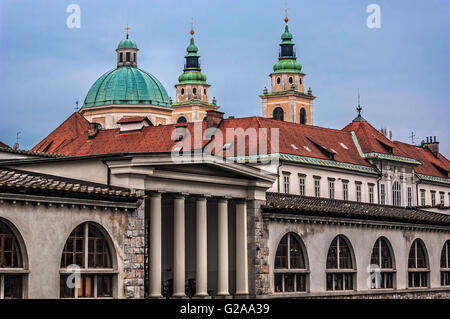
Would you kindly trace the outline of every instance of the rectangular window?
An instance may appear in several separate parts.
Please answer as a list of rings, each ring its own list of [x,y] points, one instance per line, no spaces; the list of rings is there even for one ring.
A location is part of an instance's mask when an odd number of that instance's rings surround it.
[[[318,178],[314,178],[314,185],[315,193],[315,197],[320,197],[320,179]]]
[[[356,183],[356,200],[357,202],[361,202],[362,195],[361,192],[361,183]]]
[[[22,285],[23,287],[22,280],[23,276],[22,275],[10,274],[0,274],[0,296],[5,299],[21,299],[22,297]]]
[[[329,197],[330,199],[334,199],[335,197],[335,191],[334,184],[334,180],[330,180],[328,181],[329,187]]]
[[[306,274],[302,273],[274,273],[275,292],[302,292],[306,291]]]
[[[343,182],[343,200],[348,200],[348,182]]]
[[[409,187],[407,189],[407,204],[408,206],[412,206],[412,189],[413,188]]]
[[[426,191],[423,189],[420,190],[421,198],[421,206],[425,206],[426,204]]]
[[[450,286],[450,271],[441,271],[441,286]]]
[[[328,290],[332,291],[347,290],[353,290],[353,273],[329,273],[326,275],[327,289]]]
[[[305,177],[299,177],[299,194],[303,196],[305,195]]]
[[[369,201],[370,203],[374,203],[374,187],[373,185],[369,185]]]
[[[69,275],[61,275],[60,280],[60,298],[104,298],[113,297],[112,290],[112,286],[113,284],[111,275],[81,275],[79,279],[79,284],[78,289],[68,287],[67,282]]]
[[[428,287],[428,272],[417,271],[411,272],[412,271],[408,272],[408,283],[409,287]]]
[[[430,191],[431,193],[431,205],[434,206],[436,205],[436,195],[435,191]]]
[[[380,204],[385,205],[386,201],[386,195],[385,188],[385,184],[380,184]]]
[[[290,177],[289,175],[285,175],[283,176],[284,186],[284,192],[288,194],[290,193]]]
[[[126,52],[126,61],[129,62],[130,62],[130,52]]]
[[[370,289],[388,289],[393,288],[394,277],[394,273],[392,272],[386,272],[381,270],[380,272],[372,272],[371,275],[374,279],[373,284]]]
[[[445,193],[444,192],[440,192],[440,204],[443,205],[444,205],[445,195]]]
[[[121,53],[119,54],[120,58],[120,62],[123,62],[123,53]]]

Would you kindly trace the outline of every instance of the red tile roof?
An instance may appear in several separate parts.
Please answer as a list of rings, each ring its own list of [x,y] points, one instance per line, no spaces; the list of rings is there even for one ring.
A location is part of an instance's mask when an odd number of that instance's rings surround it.
[[[356,135],[361,148],[364,153],[369,153],[373,152],[377,153],[388,154],[415,159],[422,164],[415,169],[416,173],[439,177],[450,177],[450,163],[441,153],[438,158],[428,149],[397,141],[392,141],[387,138],[379,131],[367,122],[363,121],[353,121],[343,128],[343,131],[354,131]],[[388,151],[386,147],[382,144],[386,145],[392,149],[392,153]]]
[[[220,128],[224,137],[224,141],[213,141],[208,147],[215,147],[216,150],[221,150],[225,142],[226,132],[227,129],[240,128],[246,130],[253,127],[259,139],[260,129],[267,129],[267,146],[269,153],[273,153],[277,149],[271,150],[270,145],[271,141],[270,137],[271,133],[271,129],[279,128],[279,147],[278,152],[280,153],[325,159],[330,159],[330,154],[334,154],[334,160],[358,165],[371,166],[368,162],[359,156],[358,150],[354,144],[350,133],[339,130],[308,125],[303,125],[261,117],[242,118],[226,119],[221,123]],[[247,137],[245,147],[247,155],[249,152],[249,140]],[[225,155],[230,156],[236,155],[236,147],[234,147],[235,154],[232,154],[228,151]],[[235,138],[233,143],[237,144],[237,138]],[[216,153],[218,156],[223,154]]]
[[[89,123],[81,115],[75,113],[47,137],[33,148],[33,150],[40,151],[52,143],[47,151],[70,156],[75,156],[116,153],[164,152],[170,152],[178,142],[172,140],[171,135],[179,124],[156,126],[152,126],[144,127],[141,131],[127,132],[120,132],[120,129],[104,129],[99,131],[95,138],[89,139],[87,134]],[[187,130],[193,131],[193,123],[189,123],[185,125]],[[202,147],[208,141],[204,141],[202,145],[196,145],[196,147]],[[193,137],[191,133],[191,143],[194,144]],[[202,125],[204,130],[204,122]]]
[[[366,166],[372,166],[369,162],[360,156],[352,138],[351,131],[355,131],[359,143],[364,153],[374,152],[412,158],[422,163],[416,170],[421,174],[442,177],[449,177],[450,165],[449,161],[442,155],[437,159],[429,150],[396,141],[391,141],[367,122],[353,122],[346,126],[343,130],[339,130],[308,125],[303,125],[260,117],[230,118],[222,120],[218,128],[222,133],[223,139],[219,141],[219,133],[211,140],[194,141],[193,133],[194,129],[194,123],[153,126],[144,127],[141,131],[121,133],[119,129],[108,129],[100,130],[93,140],[88,138],[89,122],[78,113],[74,113],[63,123],[42,141],[34,147],[33,151],[43,151],[71,156],[77,156],[114,153],[169,152],[180,142],[172,140],[172,135],[177,127],[184,127],[190,134],[191,138],[183,141],[190,141],[191,145],[196,144],[194,149],[204,148],[219,156],[234,156],[229,151],[223,154],[222,148],[225,143],[227,129],[241,128],[245,130],[254,128],[259,139],[260,129],[267,129],[268,153],[274,152],[323,159],[334,158],[335,161]],[[279,150],[270,148],[270,130],[274,128],[279,128]],[[245,153],[249,155],[249,141],[247,137],[245,144]],[[203,136],[206,129],[206,121],[202,121],[201,126]],[[392,153],[387,149],[392,147]],[[235,137],[234,143],[238,142]]]
[[[4,143],[0,141],[0,148],[11,148],[11,147]]]

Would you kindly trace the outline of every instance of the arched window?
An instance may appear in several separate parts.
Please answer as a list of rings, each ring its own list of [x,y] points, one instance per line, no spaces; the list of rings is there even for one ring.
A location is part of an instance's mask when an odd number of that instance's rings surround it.
[[[126,62],[130,62],[130,52],[126,52]]]
[[[177,123],[181,124],[186,123],[187,123],[187,121],[186,117],[182,116],[181,116],[177,119]]]
[[[375,243],[372,251],[370,263],[371,263],[371,279],[372,277],[371,286],[372,289],[387,288],[393,288],[394,278],[394,273],[395,273],[393,260],[389,243],[384,237],[379,237]]]
[[[410,250],[408,260],[408,287],[428,287],[428,279],[429,271],[426,252],[425,247],[421,239],[416,239],[413,243]]]
[[[0,219],[0,299],[23,298],[23,274],[12,272],[10,268],[23,268],[23,259],[18,241],[11,228],[4,222]]]
[[[60,278],[60,298],[90,298],[113,297],[113,276],[112,258],[109,245],[102,231],[95,225],[91,223],[83,223],[74,229],[66,242],[62,256],[61,261],[62,274]],[[71,275],[75,269],[79,269],[80,273],[79,284],[76,290],[74,287],[74,282]]]
[[[123,62],[123,55],[122,51],[119,55],[119,61],[122,62]]]
[[[291,85],[293,82],[293,78],[291,77],[290,76],[288,80]]]
[[[283,121],[284,119],[284,110],[280,107],[276,107],[273,111],[273,117],[274,119]]]
[[[392,195],[393,201],[393,205],[396,206],[401,206],[401,198],[400,183],[397,181],[396,180],[393,184],[392,188],[392,192],[393,196]]]
[[[450,240],[447,240],[444,245],[442,250],[441,257],[440,268],[441,266],[441,285],[444,286],[450,286]]]
[[[281,80],[280,77],[277,77],[276,81],[278,85],[279,83],[280,85]]]
[[[300,110],[300,124],[307,124],[307,117],[306,110],[302,107]]]
[[[183,87],[181,90],[181,95],[184,95],[185,91]]]
[[[327,284],[327,290],[354,290],[354,275],[356,272],[353,265],[352,256],[352,252],[347,239],[343,235],[338,235],[333,240],[328,251],[326,268],[327,268],[326,280]]]
[[[197,93],[197,89],[195,88],[193,88],[193,94],[196,95]]]
[[[274,275],[275,283],[275,292],[302,292],[306,291],[307,270],[306,265],[306,257],[302,246],[298,237],[293,233],[287,233],[281,240],[276,251]]]

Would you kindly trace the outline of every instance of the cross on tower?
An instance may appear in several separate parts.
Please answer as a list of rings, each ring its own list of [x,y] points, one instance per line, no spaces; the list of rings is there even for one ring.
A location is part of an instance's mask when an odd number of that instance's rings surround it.
[[[126,36],[127,40],[129,35],[128,34],[130,27],[127,25],[125,29],[127,33]]]

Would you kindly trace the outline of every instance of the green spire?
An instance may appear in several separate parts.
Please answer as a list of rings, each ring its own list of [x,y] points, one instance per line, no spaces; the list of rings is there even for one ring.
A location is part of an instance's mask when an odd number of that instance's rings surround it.
[[[284,20],[286,25],[285,26],[285,30],[281,37],[282,41],[280,44],[280,51],[278,61],[273,67],[274,73],[302,73],[301,71],[302,67],[300,63],[297,62],[295,53],[294,48],[295,43],[292,40],[293,36],[290,32],[288,27],[288,23],[287,10],[286,11],[286,16]]]
[[[206,77],[201,71],[199,59],[200,57],[198,53],[198,48],[195,44],[194,39],[194,31],[192,27],[190,31],[191,36],[190,43],[187,49],[187,54],[185,57],[185,65],[183,74],[178,78],[180,84],[202,84],[207,85],[206,81]]]

